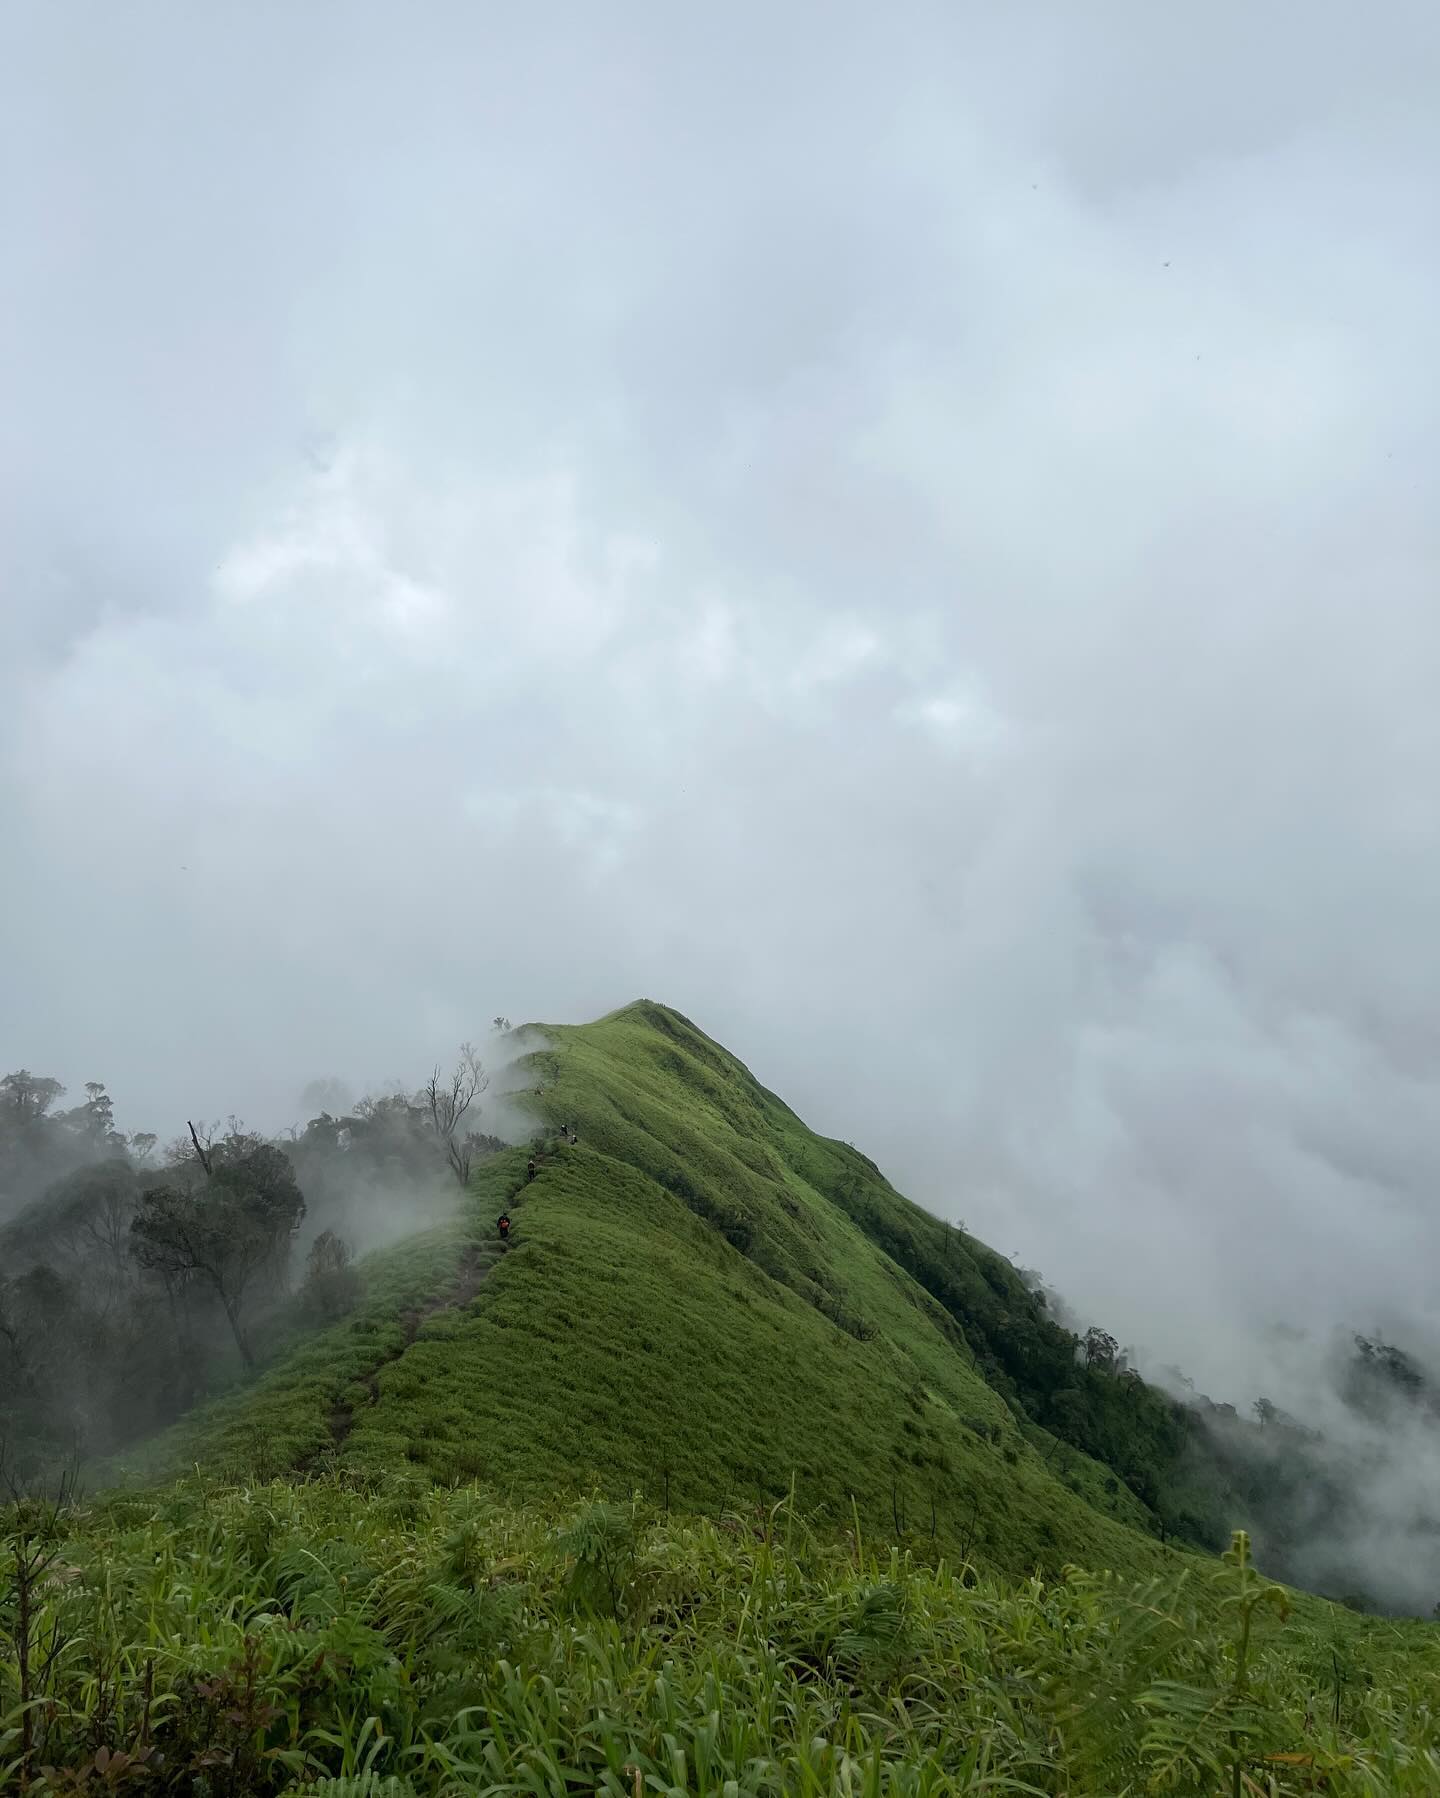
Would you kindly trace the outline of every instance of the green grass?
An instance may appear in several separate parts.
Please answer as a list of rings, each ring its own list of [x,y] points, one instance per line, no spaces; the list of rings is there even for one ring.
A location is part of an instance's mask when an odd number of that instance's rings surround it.
[[[94,1484],[124,1477],[132,1482],[166,1476],[183,1467],[203,1463],[213,1472],[243,1476],[305,1471],[334,1455],[336,1413],[352,1404],[367,1405],[374,1399],[368,1383],[383,1366],[402,1356],[455,1292],[467,1292],[475,1271],[486,1269],[497,1253],[468,1215],[444,1227],[427,1230],[363,1263],[363,1299],[353,1316],[280,1351],[272,1365],[251,1384],[236,1387],[137,1450],[95,1470]]]
[[[597,1793],[948,1798],[982,1794],[1333,1794],[1427,1798],[1440,1788],[1440,1642],[1420,1625],[1381,1628],[1324,1606],[1290,1618],[1244,1565],[1179,1565],[1144,1583],[1074,1572],[1054,1582],[1009,1582],[809,1528],[788,1503],[709,1522],[604,1503],[515,1509],[476,1489],[443,1490],[414,1474],[362,1489],[340,1478],[237,1488],[194,1479],[166,1492],[110,1499],[49,1526],[44,1516],[0,1512],[0,1548],[43,1558],[31,1584],[30,1748],[23,1741],[16,1655],[0,1650],[0,1788],[45,1793],[323,1794],[330,1798]],[[0,1621],[15,1629],[14,1598],[0,1603]]]

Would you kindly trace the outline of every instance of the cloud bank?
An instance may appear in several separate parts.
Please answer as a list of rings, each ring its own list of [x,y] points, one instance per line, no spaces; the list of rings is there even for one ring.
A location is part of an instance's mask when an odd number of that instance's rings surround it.
[[[866,1146],[916,1197],[1014,1250],[1126,1339],[1244,1401],[1272,1368],[1263,1326],[1433,1329],[1440,1026],[1436,526],[1436,15],[1397,0],[1364,21],[1339,8],[1096,8],[574,9],[527,18],[475,6],[267,8],[11,9],[0,29],[0,216],[14,260],[0,305],[0,819],[9,875],[1,888],[0,1061],[109,1082],[125,1121],[169,1132],[187,1111],[283,1122],[311,1079],[410,1080],[496,1013],[572,1021],[645,993],[681,1006],[821,1126]]]

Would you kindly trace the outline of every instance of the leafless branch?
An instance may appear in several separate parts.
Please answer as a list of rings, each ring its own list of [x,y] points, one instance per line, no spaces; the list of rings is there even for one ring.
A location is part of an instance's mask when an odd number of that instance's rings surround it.
[[[187,1120],[188,1127],[197,1157],[207,1177],[210,1177],[213,1171],[212,1164],[207,1151],[202,1145],[194,1123]]]
[[[468,1112],[488,1086],[489,1076],[472,1044],[467,1042],[461,1047],[455,1067],[447,1076],[436,1066],[421,1093],[421,1102],[437,1135],[444,1144],[448,1163],[458,1182],[463,1185],[468,1181],[472,1152],[467,1138],[462,1137],[460,1128]]]

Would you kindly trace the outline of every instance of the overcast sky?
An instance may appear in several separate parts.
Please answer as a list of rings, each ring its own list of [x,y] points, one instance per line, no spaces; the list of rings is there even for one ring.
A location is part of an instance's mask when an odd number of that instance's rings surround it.
[[[821,1127],[865,1147],[915,1196],[1038,1266],[1088,1314],[1220,1387],[1245,1385],[1258,1323],[1431,1326],[1440,1243],[1440,621],[1436,319],[1440,317],[1440,18],[1430,0],[939,5],[39,4],[0,10],[0,659],[0,1064],[110,1082],[124,1124],[172,1133],[195,1113],[285,1122],[312,1077],[409,1081],[492,1017],[578,1021],[644,994],[680,1006]]]

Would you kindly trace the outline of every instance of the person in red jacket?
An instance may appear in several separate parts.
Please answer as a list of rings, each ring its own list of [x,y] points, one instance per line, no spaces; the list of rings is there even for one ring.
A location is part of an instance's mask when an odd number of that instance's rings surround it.
[[[507,1213],[502,1213],[497,1222],[497,1226],[502,1242],[507,1241],[511,1226],[511,1221]]]

